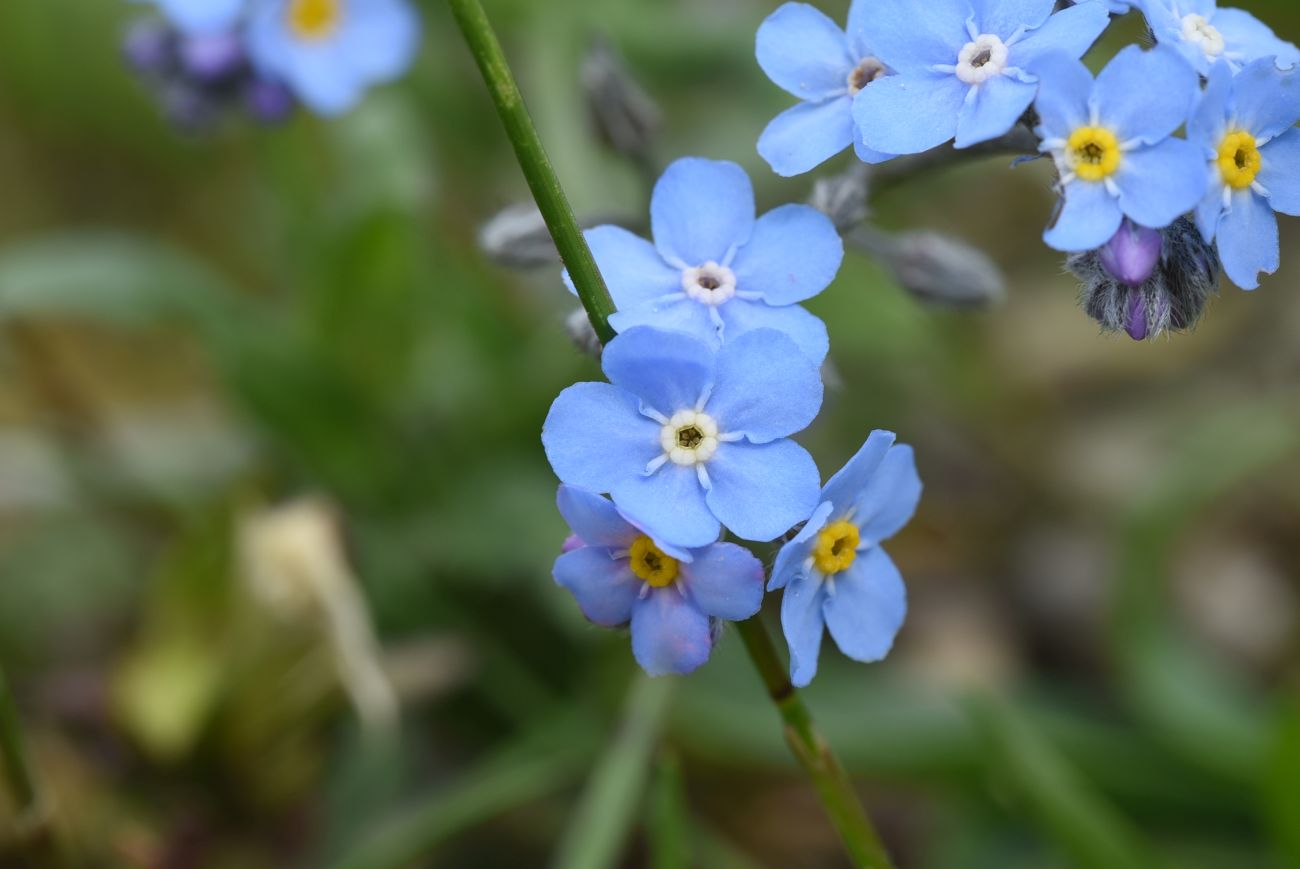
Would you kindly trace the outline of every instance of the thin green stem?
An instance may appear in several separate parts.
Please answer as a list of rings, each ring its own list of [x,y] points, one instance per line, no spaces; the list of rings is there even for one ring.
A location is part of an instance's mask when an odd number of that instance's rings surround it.
[[[0,750],[2,754],[8,783],[19,814],[32,814],[39,808],[40,794],[26,752],[21,726],[15,702],[4,673],[0,670]]]
[[[546,153],[491,24],[478,0],[449,0],[451,8],[487,85],[529,186],[598,338],[605,344],[616,335],[607,320],[616,310],[567,198]]]

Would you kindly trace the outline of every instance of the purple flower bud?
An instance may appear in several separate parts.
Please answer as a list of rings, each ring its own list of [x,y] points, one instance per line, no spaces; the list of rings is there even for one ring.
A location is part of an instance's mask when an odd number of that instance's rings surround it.
[[[1147,309],[1142,292],[1134,291],[1129,294],[1125,324],[1125,331],[1135,341],[1143,341],[1147,338],[1149,331],[1147,316]]]
[[[279,123],[287,119],[294,111],[296,104],[294,96],[287,86],[277,80],[254,78],[249,83],[245,91],[245,102],[248,112],[256,121],[267,124]]]
[[[1119,282],[1131,287],[1139,287],[1148,281],[1159,264],[1162,252],[1163,241],[1161,232],[1134,223],[1126,218],[1117,233],[1100,251],[1101,264],[1106,271]]]
[[[576,534],[570,534],[563,543],[561,552],[566,553],[582,548],[586,545],[582,539]]]
[[[180,57],[184,70],[200,82],[215,83],[232,77],[243,68],[246,58],[243,42],[239,34],[233,30],[208,34],[184,37],[179,44]]]
[[[129,29],[124,39],[122,48],[124,60],[134,70],[143,74],[161,74],[172,66],[175,61],[176,49],[176,36],[169,26],[160,21],[148,19],[136,22]]]

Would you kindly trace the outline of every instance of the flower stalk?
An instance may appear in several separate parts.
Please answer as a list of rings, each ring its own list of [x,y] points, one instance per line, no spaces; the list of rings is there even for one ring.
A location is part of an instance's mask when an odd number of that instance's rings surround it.
[[[450,6],[489,89],[524,174],[598,338],[606,343],[616,335],[608,320],[616,309],[531,119],[496,36],[479,0],[449,0]],[[785,725],[787,740],[796,759],[805,770],[855,866],[865,869],[891,869],[893,864],[840,763],[816,727],[811,714],[791,682],[768,632],[757,616],[737,625],[746,649]]]
[[[0,670],[0,748],[9,789],[20,817],[32,817],[40,806],[40,794],[27,754],[18,713],[11,690],[3,672]]]

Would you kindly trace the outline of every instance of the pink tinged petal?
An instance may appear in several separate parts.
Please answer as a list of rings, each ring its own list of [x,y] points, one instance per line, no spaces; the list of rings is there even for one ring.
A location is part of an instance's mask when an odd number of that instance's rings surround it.
[[[682,566],[683,583],[690,601],[704,614],[717,618],[733,621],[745,620],[756,614],[761,607],[765,580],[762,562],[746,549],[733,543],[720,543],[694,553],[694,562]]]
[[[810,516],[818,503],[819,474],[811,456],[794,441],[780,440],[764,445],[755,445],[743,441],[722,444],[707,467],[711,482],[706,498],[709,507],[717,518],[739,538],[756,541],[771,541]]]
[[[691,673],[707,661],[712,649],[713,639],[709,618],[688,602],[675,587],[652,590],[647,596],[634,604],[631,621],[633,655],[642,668],[651,676]]]
[[[880,661],[888,654],[903,623],[907,608],[906,590],[900,573],[887,554],[878,547],[873,547],[860,555],[850,568],[834,577],[834,592],[828,594],[823,608],[826,625],[837,645],[846,656],[860,662]]]
[[[765,214],[756,223],[750,241],[738,251],[733,264],[739,291],[760,293],[769,305],[788,305],[807,300],[822,292],[834,279],[843,261],[844,249],[841,237],[828,217],[808,205],[785,205]]]
[[[816,580],[798,577],[785,588],[781,605],[781,624],[789,649],[792,684],[801,688],[809,684],[816,675],[820,648],[825,628],[823,608],[826,597],[825,586]]]
[[[586,547],[561,555],[555,562],[553,575],[557,583],[572,593],[586,618],[596,624],[606,627],[616,627],[627,623],[632,617],[633,608],[644,584],[633,574],[626,559],[615,560],[607,548]]]
[[[579,383],[567,388],[557,397],[543,426],[542,439],[546,454],[557,476],[565,483],[597,492],[610,492],[623,481],[643,474],[646,465],[660,454],[659,435],[660,426],[640,414],[638,400],[632,394],[607,383]]]
[[[754,195],[750,179],[736,163],[684,157],[670,165],[655,186],[651,206],[652,228],[656,246],[669,264],[696,267],[712,261],[724,264],[729,254],[749,239],[755,220]]]

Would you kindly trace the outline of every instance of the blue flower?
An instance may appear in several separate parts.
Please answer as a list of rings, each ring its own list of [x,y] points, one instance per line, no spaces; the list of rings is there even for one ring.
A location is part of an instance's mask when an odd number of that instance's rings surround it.
[[[265,0],[254,10],[249,27],[250,54],[262,73],[287,83],[305,105],[321,115],[337,115],[353,107],[369,86],[398,78],[411,65],[419,43],[419,21],[413,7],[405,0]]]
[[[1207,242],[1218,239],[1218,250],[1227,276],[1243,289],[1257,288],[1259,272],[1274,273],[1280,265],[1278,224],[1274,212],[1300,216],[1300,130],[1294,126],[1300,119],[1300,74],[1280,72],[1270,57],[1251,63],[1234,77],[1224,63],[1212,66],[1204,96],[1188,125],[1188,138],[1202,149],[1204,159],[1209,160],[1209,188],[1196,211],[1196,225]]]
[[[915,513],[922,489],[910,446],[894,445],[895,434],[876,430],[850,462],[830,480],[821,493],[821,503],[798,535],[781,549],[774,565],[769,590],[785,588],[781,611],[782,626],[789,645],[791,661],[791,679],[796,686],[805,686],[815,677],[824,626],[846,656],[862,662],[878,661],[887,655],[906,615],[906,591],[900,573],[880,544],[901,529]]]
[[[850,7],[848,33],[818,9],[803,3],[785,3],[764,21],[757,32],[756,49],[757,62],[773,82],[803,102],[777,116],[759,138],[758,151],[777,174],[789,177],[807,172],[853,144],[860,159],[868,163],[880,163],[893,157],[870,150],[855,132],[852,107],[855,100],[870,83],[891,73],[873,52],[869,30],[874,17],[868,14],[868,0],[855,0]]]
[[[717,540],[723,524],[742,539],[770,541],[808,517],[817,503],[818,470],[806,450],[786,438],[809,425],[821,407],[822,387],[818,370],[787,336],[773,330],[750,331],[717,349],[685,333],[636,326],[612,340],[601,360],[610,383],[578,383],[564,390],[552,405],[541,436],[550,463],[562,483],[612,495],[615,504],[659,540],[681,547],[704,546]]]
[[[245,0],[133,0],[138,3],[143,2],[157,6],[170,22],[187,35],[204,35],[230,28],[235,24],[245,5]]]
[[[1084,55],[1111,20],[1107,8],[1097,0],[1090,0],[1052,15],[1055,0],[925,0],[875,0],[870,10],[872,39],[882,61],[897,74],[878,80],[853,103],[854,115],[867,147],[886,153],[909,154],[927,151],[954,138],[961,149],[1008,133],[1033,101],[1039,85],[1032,67],[1048,53],[1064,53],[1075,59]]]
[[[1284,69],[1300,63],[1300,51],[1292,44],[1279,39],[1270,28],[1245,11],[1232,8],[1217,9],[1215,0],[1134,0],[1134,4],[1141,8],[1157,41],[1175,48],[1203,75],[1222,59],[1235,72],[1255,60],[1276,57],[1276,64]]]
[[[830,349],[825,324],[796,303],[817,295],[835,278],[843,258],[843,244],[830,219],[807,205],[786,205],[755,219],[754,191],[745,172],[735,164],[688,157],[672,163],[656,184],[651,203],[653,244],[617,226],[600,226],[585,234],[619,312],[609,320],[619,333],[641,324],[687,332],[716,346],[753,330],[768,327],[787,334],[814,363],[820,364]],[[566,271],[564,279],[572,291],[573,285]]]
[[[690,673],[707,661],[717,635],[715,619],[739,621],[757,614],[763,598],[764,571],[761,562],[745,548],[726,542],[684,551],[656,540],[603,497],[575,487],[560,486],[557,504],[578,541],[555,561],[553,578],[573,594],[585,616],[595,624],[612,628],[630,623],[634,656],[643,669],[652,676]]]
[[[1183,124],[1200,92],[1197,73],[1171,49],[1159,48],[1146,52],[1132,45],[1119,53],[1095,80],[1081,62],[1057,55],[1038,65],[1043,84],[1036,105],[1041,122],[1036,132],[1043,141],[1039,150],[1053,154],[1060,176],[1060,187],[1064,202],[1055,223],[1043,235],[1048,245],[1062,251],[1086,251],[1101,247],[1116,234],[1125,215],[1141,226],[1161,229],[1195,206],[1207,187],[1200,149],[1185,140],[1169,137]]]

